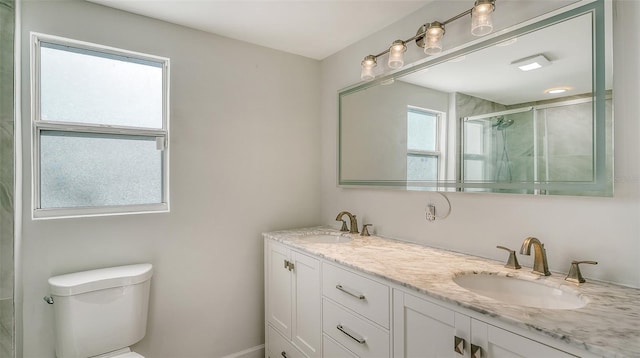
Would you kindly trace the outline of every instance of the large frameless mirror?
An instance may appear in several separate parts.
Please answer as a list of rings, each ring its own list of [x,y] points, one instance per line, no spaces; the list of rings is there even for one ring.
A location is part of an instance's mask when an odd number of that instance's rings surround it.
[[[595,1],[497,35],[492,38],[427,61],[397,73],[340,91],[338,184],[342,186],[378,186],[423,190],[612,196],[613,183],[611,80],[610,32],[605,30],[604,1]]]

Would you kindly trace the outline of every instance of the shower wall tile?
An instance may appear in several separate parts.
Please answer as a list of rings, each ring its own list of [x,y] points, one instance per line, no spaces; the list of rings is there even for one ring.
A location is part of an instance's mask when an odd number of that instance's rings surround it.
[[[14,323],[13,280],[14,274],[14,259],[13,255],[14,237],[14,127],[14,0],[0,0],[0,357],[13,357]]]
[[[577,156],[574,155],[570,156],[556,156],[551,160],[549,162],[549,176],[554,181],[578,181],[589,182],[593,180],[592,167],[593,169],[592,160],[592,156]]]
[[[9,239],[5,239],[3,238],[13,234],[12,230],[4,229],[7,227],[12,228],[13,224],[13,218],[3,210],[0,214],[0,231],[3,237],[0,241],[0,299],[11,299],[13,296],[13,279],[14,275],[13,262],[13,250],[14,248],[13,241]],[[5,191],[4,183],[0,183],[0,191]]]
[[[13,299],[4,299],[0,301],[0,357],[13,357]]]
[[[14,223],[13,216],[13,189],[14,191],[13,172],[14,165],[13,158],[13,126],[12,117],[3,113],[0,116],[0,299],[5,299],[13,297],[13,227]]]
[[[546,126],[545,136],[541,136],[540,143],[546,143],[547,155],[547,162],[541,162],[542,167],[549,169],[545,173],[545,177],[552,181],[565,181],[571,179],[581,181],[591,181],[594,175],[593,158],[593,119],[592,102],[583,103],[544,109],[538,111],[540,117],[545,120],[539,122],[541,126]],[[610,99],[607,104],[607,125],[611,129],[610,112]]]
[[[509,156],[512,173],[512,181],[521,182],[530,182],[535,180],[534,162],[535,158],[533,118],[533,112],[527,111],[528,112],[516,113],[505,116],[514,121],[513,125],[501,131],[500,135],[497,135],[500,141],[506,141],[506,148]],[[501,180],[507,179],[502,176]],[[500,148],[503,148],[501,143]]]
[[[503,105],[480,98],[460,93],[456,93],[456,114],[458,118],[461,118],[488,113],[496,112],[505,110],[507,108]]]
[[[590,155],[592,152],[592,144],[593,128],[592,130],[593,117],[591,107],[592,103],[583,103],[581,104],[545,109],[548,136],[547,138],[550,157],[570,155]]]

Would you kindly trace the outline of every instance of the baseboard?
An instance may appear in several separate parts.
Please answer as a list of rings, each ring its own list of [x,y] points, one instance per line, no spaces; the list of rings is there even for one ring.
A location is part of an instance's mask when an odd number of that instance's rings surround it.
[[[263,344],[253,347],[237,352],[231,354],[220,358],[264,358],[265,356],[265,346],[266,345]]]

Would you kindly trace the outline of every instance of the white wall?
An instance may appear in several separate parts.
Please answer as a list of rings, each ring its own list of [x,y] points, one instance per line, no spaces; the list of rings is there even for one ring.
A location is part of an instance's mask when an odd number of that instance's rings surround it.
[[[636,140],[640,132],[640,102],[637,97],[640,92],[640,75],[637,64],[640,59],[640,1],[618,0],[614,2],[614,49],[615,177],[615,194],[613,198],[573,197],[541,197],[510,194],[478,194],[452,193],[448,195],[452,205],[452,213],[448,218],[430,223],[424,219],[426,205],[438,195],[433,193],[364,189],[350,189],[336,188],[336,161],[337,95],[338,91],[359,81],[359,63],[366,54],[378,52],[397,38],[410,36],[425,19],[448,18],[446,13],[439,17],[440,9],[425,7],[423,11],[409,17],[403,22],[396,23],[324,60],[322,64],[322,215],[325,223],[335,225],[332,219],[339,210],[348,210],[358,215],[360,223],[371,223],[378,234],[501,260],[505,259],[504,252],[495,249],[496,244],[518,249],[526,236],[537,236],[546,246],[551,270],[567,272],[572,259],[598,260],[599,266],[584,265],[583,272],[585,276],[640,287],[640,160],[640,141]],[[531,257],[520,256],[521,264],[531,267]],[[554,2],[539,1],[526,3],[548,5]]]
[[[341,125],[343,138],[358,138],[357,142],[346,140],[342,143],[343,153],[349,153],[341,158],[343,180],[367,180],[371,179],[405,181],[407,177],[407,107],[411,106],[435,111],[446,112],[449,105],[449,94],[401,81],[397,81],[392,84],[381,86],[375,86],[362,91],[353,93],[342,98],[342,120]],[[366,157],[370,160],[361,160]]]
[[[85,269],[140,262],[151,262],[155,266],[147,337],[135,349],[143,355],[153,358],[219,357],[263,344],[263,257],[261,232],[279,229],[319,224],[319,81],[320,65],[316,61],[220,37],[81,1],[28,1],[23,2],[22,23],[23,41],[23,127],[30,128],[28,35],[30,31],[42,32],[171,58],[171,213],[39,221],[30,220],[30,192],[24,192],[23,280],[24,286],[24,357],[45,358],[54,357],[52,310],[41,298],[48,294],[47,278],[51,276]],[[29,129],[23,137],[25,171],[23,187],[30,188]]]

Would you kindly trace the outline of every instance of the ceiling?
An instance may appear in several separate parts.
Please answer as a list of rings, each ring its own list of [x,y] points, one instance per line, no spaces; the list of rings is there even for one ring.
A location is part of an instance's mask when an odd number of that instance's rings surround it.
[[[262,46],[319,60],[323,59],[401,19],[433,0],[306,0],[223,0],[86,0],[91,2],[189,27]]]
[[[321,60],[407,16],[435,0],[85,0],[95,3],[274,49],[315,59]],[[540,95],[551,85],[573,87],[572,94],[587,93],[591,91],[591,72],[591,23],[587,16],[580,21],[569,21],[521,38],[513,45],[470,54],[461,62],[452,61],[405,76],[400,80],[445,92],[462,92],[506,105],[530,101],[541,100]],[[543,53],[553,64],[547,68],[525,73],[509,65],[512,61]],[[519,1],[505,2],[504,6],[523,6]],[[557,6],[562,6],[577,0],[568,0]],[[482,63],[481,69],[468,64]],[[610,82],[610,70],[606,82]]]

